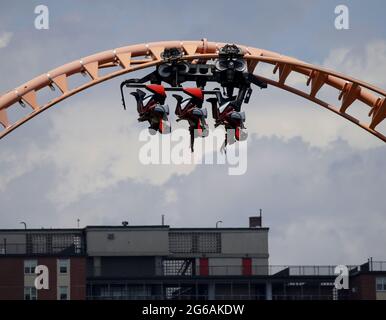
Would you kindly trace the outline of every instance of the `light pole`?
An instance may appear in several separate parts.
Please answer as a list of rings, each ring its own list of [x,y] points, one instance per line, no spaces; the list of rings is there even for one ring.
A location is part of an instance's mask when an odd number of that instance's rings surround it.
[[[222,223],[224,222],[220,220],[216,222],[216,228],[218,228],[218,224],[221,223]]]
[[[24,225],[24,229],[27,229],[27,224],[23,221],[19,223]]]

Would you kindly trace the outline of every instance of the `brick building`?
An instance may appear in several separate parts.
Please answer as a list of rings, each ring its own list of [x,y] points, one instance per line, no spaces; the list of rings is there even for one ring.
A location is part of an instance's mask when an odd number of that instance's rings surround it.
[[[251,219],[248,228],[171,228],[165,225],[145,226],[89,226],[83,229],[0,229],[0,299],[139,299],[320,299],[386,299],[386,263],[370,260],[362,265],[348,266],[349,271],[350,289],[337,291],[334,286],[335,277],[335,266],[277,266],[269,265],[268,236],[269,229],[262,227],[260,219]],[[46,265],[49,271],[49,288],[37,290],[34,285],[35,269],[39,265]]]
[[[85,299],[86,295],[86,256],[83,230],[63,229],[32,229],[28,230],[0,230],[0,299],[40,299],[45,300],[68,299]],[[44,265],[48,267],[49,273],[49,288],[42,290],[36,290],[34,283],[36,277],[35,268],[38,265]]]

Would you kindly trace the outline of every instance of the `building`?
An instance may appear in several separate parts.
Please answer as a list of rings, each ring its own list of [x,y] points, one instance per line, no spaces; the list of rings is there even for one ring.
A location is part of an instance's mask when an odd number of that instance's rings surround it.
[[[335,266],[269,266],[268,235],[269,229],[261,226],[261,217],[252,217],[248,228],[171,228],[165,225],[145,226],[130,226],[126,224],[118,226],[89,226],[83,229],[30,229],[0,230],[0,299],[188,299],[341,299],[386,299],[386,262],[375,262],[371,260],[361,265],[348,267],[349,271],[350,289],[337,291],[334,285],[335,277]],[[49,271],[49,289],[36,290],[34,283],[36,276],[34,270],[37,265],[46,265]]]
[[[112,227],[87,227],[86,232],[88,260],[87,279],[87,296],[92,299],[109,298],[148,298],[152,299],[173,298],[201,298],[212,299],[225,297],[230,294],[241,297],[263,295],[265,290],[263,283],[250,281],[256,276],[266,276],[268,272],[268,228],[190,228],[178,229],[165,226]]]
[[[46,300],[67,299],[85,299],[86,294],[86,256],[84,236],[84,230],[74,229],[38,229],[22,230],[17,229],[13,230],[0,230],[0,299],[42,299]],[[34,283],[36,276],[34,272],[37,265],[44,265],[48,267],[49,273],[49,290],[36,290]]]

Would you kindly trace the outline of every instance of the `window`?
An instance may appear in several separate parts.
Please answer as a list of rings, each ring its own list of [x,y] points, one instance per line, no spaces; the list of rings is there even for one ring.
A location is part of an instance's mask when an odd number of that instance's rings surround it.
[[[166,276],[187,275],[193,275],[193,265],[195,260],[193,259],[167,259],[162,261],[163,267],[163,274]]]
[[[386,291],[386,277],[382,277],[380,278],[376,278],[376,291]]]
[[[24,290],[24,300],[37,300],[37,291],[35,287],[25,287]]]
[[[35,260],[25,260],[24,263],[24,273],[27,274],[33,274],[35,273],[35,269],[37,265],[37,261]]]
[[[169,235],[169,248],[170,252],[175,253],[221,253],[221,234],[218,232],[170,232]]]
[[[59,289],[59,300],[68,300],[68,287],[66,286],[60,286]]]
[[[26,249],[28,254],[50,254],[54,253],[73,254],[81,254],[83,251],[83,239],[80,234],[68,233],[53,233],[44,232],[42,233],[28,233],[26,236]]]
[[[56,253],[67,252],[65,253],[76,254],[80,254],[81,252],[82,244],[82,240],[80,236],[72,234],[56,234],[52,236],[52,251]]]
[[[42,254],[47,253],[47,238],[45,234],[27,234],[27,252],[31,254]]]
[[[60,259],[58,260],[59,268],[59,273],[62,274],[67,274],[68,272],[69,260],[67,259]]]

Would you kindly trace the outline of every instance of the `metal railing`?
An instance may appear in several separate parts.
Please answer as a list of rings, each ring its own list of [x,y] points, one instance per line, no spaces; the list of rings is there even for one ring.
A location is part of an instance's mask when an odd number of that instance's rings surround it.
[[[382,271],[386,271],[386,261],[370,261],[369,264],[369,271],[373,271],[377,272]]]
[[[63,254],[68,255],[84,255],[85,251],[83,246],[73,244],[69,245],[59,245],[61,246],[56,245],[38,244],[29,245],[25,243],[0,243],[0,256],[9,255],[59,255]]]
[[[283,277],[293,277],[297,276],[310,277],[336,277],[335,270],[335,266],[304,266],[276,265],[253,265],[249,267],[246,267],[241,265],[227,265],[209,266],[201,269],[198,265],[189,268],[189,272],[183,273],[184,268],[176,268],[172,269],[163,267],[156,267],[153,272],[144,275],[141,270],[129,276],[137,277],[150,276],[173,277],[194,277],[217,276],[260,276]],[[89,277],[111,276],[105,273],[103,267],[94,267],[93,272]],[[358,269],[359,266],[347,266],[350,272]],[[386,269],[386,262],[384,265]]]
[[[165,296],[167,295],[103,295],[105,296],[90,295],[86,296],[86,300],[266,300],[266,295],[220,295],[216,294],[212,297],[209,297],[209,295],[197,295],[192,294],[188,295],[181,295],[170,297]],[[296,294],[277,294],[272,296],[272,300],[333,300],[333,294],[329,295],[303,294],[304,295]]]
[[[24,243],[16,243],[8,244],[10,243],[3,244],[5,243],[0,243],[0,255],[18,254],[23,255],[21,254],[26,254],[26,244]]]

